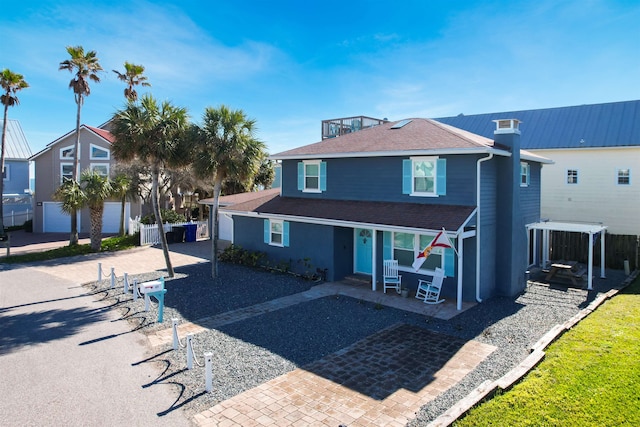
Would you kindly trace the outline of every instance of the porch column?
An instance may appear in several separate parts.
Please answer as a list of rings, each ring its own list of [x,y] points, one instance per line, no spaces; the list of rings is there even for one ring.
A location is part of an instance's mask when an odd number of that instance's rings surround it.
[[[458,253],[457,259],[458,263],[457,273],[458,277],[457,284],[457,310],[462,311],[463,290],[463,246],[464,248],[462,232],[461,234],[459,234],[457,239]]]
[[[372,232],[372,291],[376,291],[377,285],[377,276],[376,274],[377,270],[376,265],[377,254],[376,249],[377,251],[377,230],[373,229]]]
[[[590,231],[589,236],[589,242],[588,263],[588,290],[592,290],[593,289],[592,284],[593,276],[592,278],[593,272],[593,235]]]
[[[606,278],[605,273],[605,243],[606,229],[602,229],[601,232],[601,278]]]

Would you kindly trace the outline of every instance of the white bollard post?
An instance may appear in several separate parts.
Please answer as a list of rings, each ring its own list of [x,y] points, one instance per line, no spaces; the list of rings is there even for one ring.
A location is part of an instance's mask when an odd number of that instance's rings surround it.
[[[187,369],[190,370],[193,368],[193,355],[192,342],[193,334],[188,334],[186,338],[187,340]]]
[[[206,392],[211,392],[212,390],[212,352],[206,352],[205,354],[204,352],[205,364],[205,371],[206,369],[205,378],[205,388]]]
[[[133,288],[133,299],[135,302],[138,298],[138,288],[137,279],[134,279]]]
[[[179,346],[179,339],[177,329],[178,323],[178,319],[176,318],[172,318],[173,338],[173,350],[178,350]]]
[[[114,267],[111,267],[111,287],[112,289],[115,288],[115,280]]]
[[[123,293],[126,294],[129,292],[128,273],[125,272],[123,276],[124,284],[124,286]]]
[[[98,265],[98,281],[101,281],[102,279],[102,263],[99,262]]]
[[[147,312],[149,311],[150,303],[150,297],[148,293],[145,293],[144,300],[145,298],[145,310],[143,311]]]

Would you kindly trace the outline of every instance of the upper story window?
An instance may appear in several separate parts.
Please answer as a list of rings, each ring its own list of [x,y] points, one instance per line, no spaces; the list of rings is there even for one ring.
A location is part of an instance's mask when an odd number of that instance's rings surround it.
[[[93,144],[91,144],[90,147],[90,159],[93,160],[109,160],[110,158],[110,150],[104,148]]]
[[[89,166],[92,171],[96,172],[100,175],[105,177],[109,175],[109,164],[107,163],[93,163]]]
[[[568,169],[567,172],[567,184],[577,184],[578,182],[578,171],[574,169]]]
[[[289,222],[280,220],[275,220],[265,219],[264,224],[264,242],[272,246],[289,247]]]
[[[630,169],[618,169],[617,174],[617,183],[620,185],[630,185]]]
[[[521,182],[520,183],[521,187],[525,187],[529,186],[530,180],[530,167],[529,163],[525,162],[521,162],[520,167]]]
[[[74,147],[73,145],[61,148],[60,149],[60,159],[64,160],[67,159],[74,159]]]
[[[319,193],[326,190],[326,162],[318,160],[308,160],[298,163],[298,190],[305,192],[310,192]]]
[[[71,163],[61,163],[60,168],[60,184],[64,183],[65,180],[72,180],[73,178],[73,164]]]
[[[403,160],[403,194],[408,194],[412,196],[427,196],[425,197],[437,196],[446,194],[446,159],[442,159],[437,157],[411,157],[413,158]]]
[[[10,178],[10,165],[6,164],[5,165],[2,171],[2,177],[3,181],[8,181]]]

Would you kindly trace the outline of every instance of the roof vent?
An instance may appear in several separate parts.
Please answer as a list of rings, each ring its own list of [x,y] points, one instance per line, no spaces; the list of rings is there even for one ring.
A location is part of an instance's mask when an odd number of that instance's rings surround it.
[[[406,125],[412,121],[411,119],[406,119],[402,120],[393,125],[390,129],[399,129]]]
[[[522,122],[517,119],[501,119],[492,121],[496,123],[496,129],[493,134],[504,133],[520,133],[519,124]]]

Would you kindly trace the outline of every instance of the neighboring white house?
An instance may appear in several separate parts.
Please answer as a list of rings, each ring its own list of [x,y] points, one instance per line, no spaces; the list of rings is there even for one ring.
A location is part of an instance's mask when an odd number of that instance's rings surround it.
[[[447,124],[489,137],[493,131],[491,120],[508,117],[521,120],[522,133],[521,148],[553,160],[554,164],[544,166],[542,172],[541,217],[561,221],[603,223],[607,228],[607,233],[625,235],[640,235],[640,100],[630,101],[566,107],[457,116],[435,119]]]

